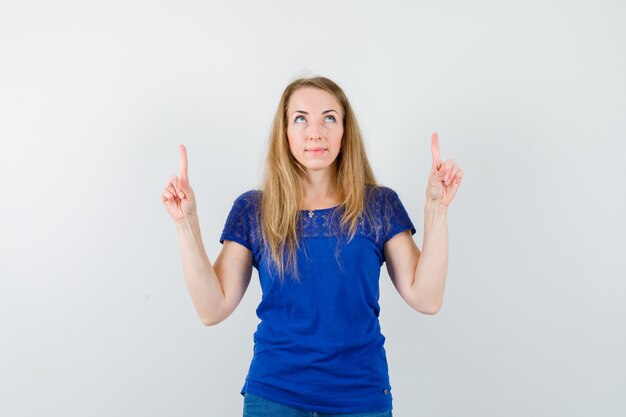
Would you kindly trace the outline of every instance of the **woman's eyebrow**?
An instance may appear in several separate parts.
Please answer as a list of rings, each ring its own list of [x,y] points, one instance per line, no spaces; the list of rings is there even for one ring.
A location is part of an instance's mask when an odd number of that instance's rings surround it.
[[[322,114],[325,114],[331,112],[337,112],[335,113],[339,114],[339,112],[333,109],[329,109],[322,112]],[[309,113],[305,111],[300,110],[296,110],[291,114],[298,113],[302,113],[306,115],[310,114]]]

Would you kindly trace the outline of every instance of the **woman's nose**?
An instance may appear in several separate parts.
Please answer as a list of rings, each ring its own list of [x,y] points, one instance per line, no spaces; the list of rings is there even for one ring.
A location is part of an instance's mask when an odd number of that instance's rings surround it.
[[[307,138],[312,139],[316,139],[321,138],[321,127],[314,123],[308,127],[307,134]]]

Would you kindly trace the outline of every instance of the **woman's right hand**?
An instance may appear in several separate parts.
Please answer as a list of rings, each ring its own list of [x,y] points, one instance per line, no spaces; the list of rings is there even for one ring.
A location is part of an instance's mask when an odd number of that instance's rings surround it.
[[[170,215],[176,223],[180,223],[195,215],[196,215],[196,207],[195,196],[189,184],[188,173],[188,165],[186,147],[180,143],[179,147],[180,153],[180,169],[179,176],[172,176],[161,194],[161,200]]]

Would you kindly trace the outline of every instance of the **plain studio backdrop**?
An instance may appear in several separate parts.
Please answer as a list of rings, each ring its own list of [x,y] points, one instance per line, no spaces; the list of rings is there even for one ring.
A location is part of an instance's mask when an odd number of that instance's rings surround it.
[[[269,130],[282,90],[299,76],[324,75],[338,82],[353,103],[377,180],[397,191],[418,230],[414,240],[422,248],[426,182],[431,164],[430,136],[438,131],[443,159],[453,158],[464,170],[464,180],[449,210],[449,266],[443,308],[433,317],[415,312],[399,297],[383,265],[380,280],[381,321],[394,399],[394,417],[626,416],[626,246],[624,242],[626,202],[626,7],[623,1],[414,1],[218,2],[196,1],[1,1],[0,6],[0,227],[0,416],[237,416],[242,414],[242,387],[251,358],[261,292],[256,269],[242,303],[227,320],[211,328],[200,323],[184,283],[177,231],[160,200],[162,189],[179,168],[178,143],[188,146],[190,183],[196,193],[203,240],[211,263],[222,248],[218,239],[235,197],[259,185]]]

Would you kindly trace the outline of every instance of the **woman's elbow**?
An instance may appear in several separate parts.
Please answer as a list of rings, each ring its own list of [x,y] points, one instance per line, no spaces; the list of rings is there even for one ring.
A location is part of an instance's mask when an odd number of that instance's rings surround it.
[[[223,318],[209,317],[200,317],[200,321],[206,326],[214,326],[220,323],[224,320]]]
[[[420,304],[417,304],[419,305],[413,307],[415,310],[423,314],[430,315],[434,315],[438,313],[440,311],[441,307],[441,303],[424,303]]]

